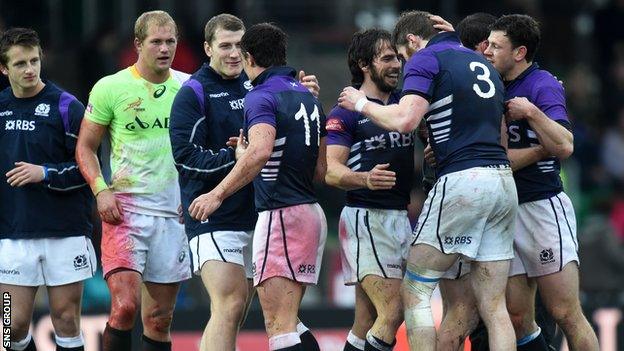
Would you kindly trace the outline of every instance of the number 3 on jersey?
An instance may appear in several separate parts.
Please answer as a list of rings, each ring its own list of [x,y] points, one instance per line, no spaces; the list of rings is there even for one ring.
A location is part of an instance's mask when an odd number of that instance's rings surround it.
[[[485,99],[493,97],[495,94],[495,87],[494,83],[490,79],[490,71],[487,66],[480,62],[470,62],[469,66],[470,70],[474,72],[477,68],[482,69],[483,73],[476,76],[477,80],[483,81],[487,83],[489,88],[487,92],[483,92],[478,84],[473,84],[473,89],[478,96]]]
[[[317,141],[317,147],[320,143],[320,116],[318,106],[314,104],[314,109],[311,115],[308,116],[308,114],[303,103],[301,103],[299,111],[295,115],[295,120],[303,119],[304,126],[305,130],[305,145],[310,147],[310,121],[316,121]]]

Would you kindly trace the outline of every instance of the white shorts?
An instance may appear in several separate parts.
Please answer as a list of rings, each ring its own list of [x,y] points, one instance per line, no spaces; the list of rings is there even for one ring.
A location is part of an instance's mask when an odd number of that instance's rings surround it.
[[[316,284],[319,276],[323,251],[327,234],[327,223],[322,208],[316,203],[298,205],[260,212],[255,228],[253,240],[253,273],[255,286],[272,277],[284,277],[303,284]]]
[[[189,243],[191,254],[191,261],[193,265],[193,273],[197,275],[201,275],[201,269],[206,261],[219,261],[228,263],[232,263],[243,266],[247,278],[251,279],[253,277],[252,273],[251,250],[253,231],[216,231],[208,233],[201,234],[192,238]]]
[[[173,283],[182,281],[191,277],[188,240],[183,227],[176,217],[165,217],[141,214],[125,211],[123,224],[115,225],[102,222],[102,262],[104,277],[106,278],[112,273],[122,270],[132,270],[142,274],[143,281],[158,283]]]
[[[84,280],[92,277],[97,267],[96,255],[90,239],[84,236],[72,236],[74,237],[56,238],[26,239],[0,239],[0,283],[22,286],[59,286]]]
[[[404,274],[406,260],[409,249],[409,240],[411,236],[411,226],[405,210],[391,210],[344,207],[340,216],[339,229],[339,237],[341,246],[343,275],[345,284],[352,285],[361,282],[368,275],[374,275],[386,278],[402,279]]]
[[[429,193],[415,229],[413,244],[427,244],[436,248],[446,254],[457,253],[477,261],[492,261],[513,259],[513,238],[515,218],[518,205],[516,188],[510,167],[498,168],[479,167],[451,173],[443,176],[435,183],[434,187]]]
[[[529,277],[541,276],[561,271],[566,264],[573,261],[579,263],[578,246],[574,208],[566,193],[562,192],[550,198],[521,204],[519,208],[516,223],[516,232],[514,238],[514,249],[517,255],[512,261],[509,276],[525,274]]]

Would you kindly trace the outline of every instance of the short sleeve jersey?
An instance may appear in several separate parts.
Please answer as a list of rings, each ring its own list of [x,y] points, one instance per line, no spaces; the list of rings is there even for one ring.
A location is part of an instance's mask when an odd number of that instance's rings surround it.
[[[103,78],[95,84],[90,94],[85,116],[90,121],[108,127],[111,139],[111,155],[110,160],[112,175],[111,188],[121,202],[125,210],[143,214],[173,217],[177,215],[177,208],[180,203],[180,195],[168,131],[171,106],[176,95],[187,75],[172,70],[168,80],[160,84],[154,84],[142,78],[133,65],[112,75]]]
[[[564,89],[560,82],[549,72],[539,69],[538,64],[534,63],[514,80],[507,83],[506,99],[511,99],[515,97],[525,97],[535,105],[549,118],[559,123],[568,129],[572,129],[567,114]],[[520,203],[545,199],[553,196],[562,191],[563,187],[560,176],[560,161],[555,157],[548,157],[515,172],[514,175]],[[528,122],[524,119],[509,123],[508,128],[509,149],[520,149],[535,146],[540,144],[536,134],[531,128]]]
[[[256,210],[261,211],[308,203],[313,203],[317,201],[313,186],[313,179],[319,151],[320,139],[326,135],[325,124],[325,116],[317,99],[295,79],[296,71],[288,67],[273,67],[266,70],[253,81],[254,88],[245,97],[244,106],[246,130],[260,123],[268,124],[276,128],[276,137],[270,158],[254,181]]]
[[[378,164],[390,163],[389,170],[395,171],[397,179],[396,184],[391,190],[370,190],[366,188],[346,191],[346,202],[348,206],[369,208],[405,210],[409,202],[409,198],[414,172],[414,132],[403,134],[393,131],[388,131],[378,126],[360,113],[347,110],[337,106],[328,115],[326,126],[328,136],[327,145],[339,145],[348,147],[350,151],[346,166],[356,172],[368,172]],[[399,94],[393,92],[388,99],[388,104],[395,104],[399,102]],[[383,104],[380,100],[370,99],[378,103]]]
[[[504,87],[501,77],[492,65],[482,56],[462,46],[455,32],[445,32],[436,35],[429,41],[426,47],[412,56],[404,68],[404,81],[403,94],[417,94],[428,100],[430,104],[428,111],[424,116],[428,130],[430,144],[434,152],[438,166],[436,170],[436,177],[470,168],[494,165],[509,164],[505,148],[501,145],[500,131],[504,108]]]

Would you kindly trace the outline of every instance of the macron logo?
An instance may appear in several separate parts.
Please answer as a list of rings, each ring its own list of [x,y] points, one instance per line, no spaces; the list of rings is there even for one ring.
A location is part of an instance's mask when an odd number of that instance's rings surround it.
[[[217,98],[229,96],[230,95],[226,92],[219,92],[221,93],[213,94],[209,94],[209,97],[212,98]]]
[[[0,117],[9,116],[13,115],[13,111],[9,110],[4,111],[0,112]]]

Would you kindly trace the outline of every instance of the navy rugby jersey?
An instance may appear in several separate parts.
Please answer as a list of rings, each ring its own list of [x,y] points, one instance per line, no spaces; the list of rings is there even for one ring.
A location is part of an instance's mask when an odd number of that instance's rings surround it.
[[[403,94],[418,94],[430,102],[429,110],[425,115],[429,136],[429,141],[436,156],[436,177],[470,168],[492,165],[509,164],[505,148],[501,145],[500,134],[501,122],[504,110],[504,87],[499,74],[491,64],[481,55],[462,46],[455,32],[445,32],[436,35],[430,40],[425,48],[415,53],[405,65]]]
[[[92,230],[91,216],[93,208],[93,197],[75,162],[75,148],[79,129],[84,113],[84,106],[73,96],[48,81],[44,81],[45,86],[37,95],[27,98],[16,98],[10,87],[0,92],[0,173],[3,178],[0,182],[0,239],[32,239],[56,237],[91,236]],[[46,167],[47,175],[43,182],[30,184],[20,187],[12,187],[7,183],[5,174],[15,167],[14,163],[21,161]]]
[[[350,153],[346,166],[353,171],[365,172],[373,169],[375,165],[389,163],[389,170],[396,173],[396,184],[391,190],[372,190],[365,188],[346,191],[346,202],[348,206],[369,208],[406,210],[408,204],[414,171],[414,132],[407,134],[403,134],[396,132],[390,132],[378,126],[360,113],[347,110],[337,106],[329,114],[326,125],[327,133],[327,145],[342,145],[350,148]],[[398,104],[400,97],[397,93],[393,93],[389,97],[388,104]],[[383,105],[382,101],[368,98],[370,100]]]
[[[237,79],[224,79],[206,63],[182,86],[175,98],[170,116],[170,136],[174,158],[179,174],[179,179],[186,231],[189,238],[212,231],[227,230],[253,230],[257,217],[253,205],[253,188],[251,184],[244,187],[224,201],[220,207],[205,222],[200,222],[190,217],[188,209],[192,201],[197,197],[212,190],[231,170],[235,162],[234,149],[226,146],[229,137],[239,136],[239,129],[243,128],[244,116],[243,104],[245,96],[252,86],[244,72]]]
[[[564,89],[560,82],[547,71],[539,69],[535,62],[514,80],[506,84],[506,99],[511,99],[515,97],[525,97],[542,111],[549,118],[559,123],[571,131],[571,127],[567,114]],[[560,162],[555,156],[545,158],[535,163],[514,172],[514,177],[518,193],[519,203],[539,200],[549,198],[564,190],[560,177]],[[539,145],[539,140],[526,119],[510,122],[508,128],[508,148],[513,149],[519,149]]]
[[[321,138],[326,136],[325,117],[319,102],[310,92],[295,79],[296,71],[288,67],[272,67],[261,73],[253,82],[254,88],[245,98],[245,109],[246,131],[254,125],[261,123],[272,125],[277,130],[272,154],[258,176],[254,180],[256,210],[261,211],[307,203],[317,202],[313,187],[313,180]]]

